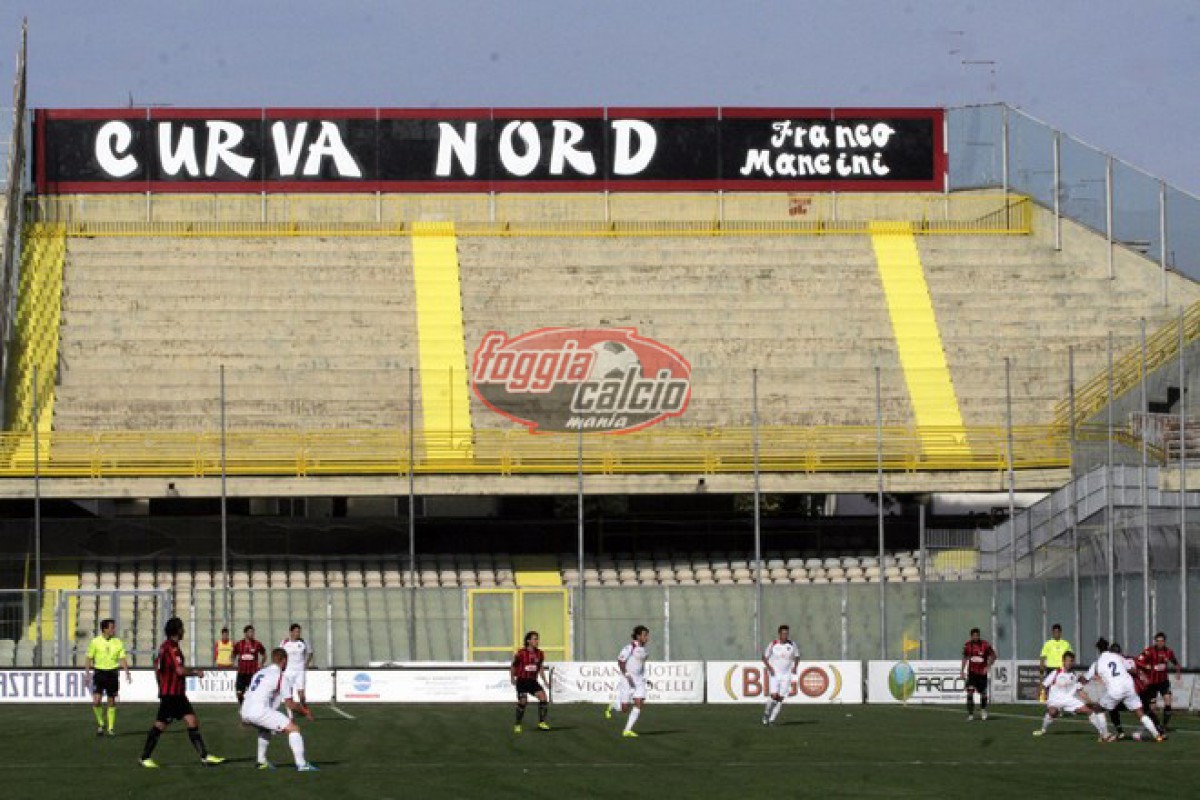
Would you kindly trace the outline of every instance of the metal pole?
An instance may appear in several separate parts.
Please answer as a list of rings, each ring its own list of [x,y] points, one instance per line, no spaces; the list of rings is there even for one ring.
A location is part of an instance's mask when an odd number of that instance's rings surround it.
[[[1010,536],[1010,598],[1011,606],[1010,615],[1011,619],[1010,628],[1012,643],[1013,674],[1015,675],[1015,662],[1018,656],[1016,552],[1015,485],[1015,477],[1013,463],[1013,441],[1011,379],[1011,358],[1005,357],[1006,408],[1007,444],[1006,452],[1008,483],[1008,501]],[[1032,540],[1030,544],[1032,550]]]
[[[1178,362],[1180,391],[1179,408],[1179,470],[1180,556],[1181,647],[1182,664],[1188,665],[1189,632],[1189,600],[1187,562],[1187,505],[1186,501],[1187,481],[1187,390],[1184,353],[1185,335],[1184,317],[1181,311],[1179,319],[1179,357]]]
[[[333,620],[332,593],[326,588],[326,649],[328,661],[328,666],[331,668],[337,664],[334,653]],[[415,659],[415,654],[409,657]]]
[[[1115,529],[1113,492],[1114,432],[1113,414],[1114,392],[1113,335],[1110,330],[1108,337],[1107,420],[1106,502],[1106,532],[1107,536],[1106,551],[1108,594],[1108,635],[1112,636],[1116,629],[1115,610]]]
[[[1055,251],[1061,251],[1062,245],[1061,186],[1061,133],[1055,129],[1053,139],[1053,211],[1055,219]]]
[[[1106,158],[1105,177],[1105,202],[1106,224],[1107,258],[1109,277],[1111,279],[1115,278],[1114,263],[1113,236],[1113,159],[1111,155]]]
[[[1070,478],[1069,509],[1069,517],[1071,529],[1071,563],[1073,610],[1073,640],[1081,643],[1082,618],[1080,572],[1080,561],[1078,519],[1078,485],[1073,467]],[[1072,465],[1074,460],[1076,419],[1075,370],[1073,345],[1068,347],[1069,415],[1069,443]]]
[[[757,383],[758,371],[755,367],[752,371],[752,434],[753,466],[753,521],[755,576],[754,642],[758,643],[762,641],[762,565],[761,528],[761,505],[759,459],[760,459],[758,417],[758,394]]]
[[[671,662],[671,638],[670,585],[663,585],[663,605],[664,629],[663,633],[664,639],[664,661]]]
[[[579,602],[576,611],[577,648],[575,658],[582,660],[586,653],[586,612],[584,572],[585,564],[585,524],[583,458],[583,437],[582,428],[577,428],[577,554],[579,570],[578,583]]]
[[[882,409],[881,368],[878,364],[875,368],[877,432],[877,514],[878,536],[880,637],[879,647],[880,658],[886,660],[887,620],[885,558],[884,484],[883,461],[883,432]]]
[[[1005,103],[1002,107],[1002,139],[1001,146],[1002,166],[1002,188],[1005,196],[1007,208],[1007,195],[1009,191],[1010,184],[1009,179],[1009,107]]]
[[[408,566],[409,580],[408,636],[410,657],[415,660],[417,656],[416,639],[416,601],[417,597],[415,559],[415,374],[414,367],[409,367],[409,392],[408,505]]]
[[[39,372],[37,365],[32,367],[32,417],[34,497],[34,578],[36,597],[34,617],[37,621],[35,639],[35,664],[39,667],[43,666],[42,650],[44,621],[42,617],[44,609],[44,596],[42,572],[41,490],[40,477]]]
[[[919,513],[918,524],[919,522],[920,588],[920,655],[921,659],[927,658],[928,627],[927,604],[927,566],[926,513],[924,503],[918,507]]]
[[[1167,258],[1167,212],[1166,207],[1167,199],[1165,182],[1159,181],[1159,225],[1160,247],[1161,299],[1162,304],[1166,305],[1168,301]]]
[[[219,368],[220,391],[219,400],[220,426],[220,467],[221,471],[220,490],[221,580],[222,598],[222,612],[223,626],[228,627],[230,622],[228,564],[227,470],[227,431],[225,369],[223,363]]]
[[[1148,453],[1149,421],[1146,379],[1146,321],[1142,318],[1140,328],[1140,394],[1141,430],[1140,498],[1141,503],[1142,539],[1141,556],[1142,566],[1143,632],[1145,641],[1150,641],[1153,632],[1151,628],[1150,589],[1150,523],[1148,485]]]

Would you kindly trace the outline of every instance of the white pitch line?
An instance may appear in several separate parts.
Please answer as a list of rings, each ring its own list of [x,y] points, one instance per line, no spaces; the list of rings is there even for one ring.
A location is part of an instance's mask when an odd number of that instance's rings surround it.
[[[340,715],[346,719],[350,720],[354,720],[357,718],[352,715],[344,711],[337,706],[331,703],[329,707],[335,712]]]
[[[1033,722],[1041,722],[1042,715],[1001,712],[990,712],[990,717],[1017,719],[1024,719]],[[935,706],[931,704],[913,704],[906,707],[934,711],[962,714],[962,710],[957,708],[950,708]],[[1073,719],[1060,717],[1055,720],[1055,724],[1066,723],[1090,724],[1086,718],[1073,715]],[[1169,732],[1168,737],[1178,734],[1199,734],[1200,730],[1184,729],[1174,729]],[[1137,720],[1133,712],[1123,711],[1133,717],[1136,727],[1141,729],[1141,724]]]

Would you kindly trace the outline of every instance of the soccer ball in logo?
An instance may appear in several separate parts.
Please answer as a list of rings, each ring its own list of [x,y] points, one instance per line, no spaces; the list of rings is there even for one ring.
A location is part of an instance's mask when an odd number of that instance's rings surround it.
[[[908,700],[914,693],[916,686],[915,674],[911,666],[905,662],[899,662],[894,665],[888,676],[888,686],[891,693],[896,700],[903,702]]]
[[[623,343],[616,341],[610,340],[593,344],[589,349],[595,354],[589,378],[595,380],[622,378],[631,367],[637,368],[639,375],[641,371],[640,360],[635,352]]]

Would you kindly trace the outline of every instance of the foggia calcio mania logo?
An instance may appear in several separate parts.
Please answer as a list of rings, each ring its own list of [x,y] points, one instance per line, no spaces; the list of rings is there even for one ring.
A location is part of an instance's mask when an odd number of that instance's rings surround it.
[[[678,352],[660,342],[638,335],[636,328],[543,328],[511,337],[501,331],[488,331],[473,355],[472,388],[477,397],[491,409],[529,428],[530,432],[561,432],[578,430],[625,434],[683,414],[691,396],[690,365]]]

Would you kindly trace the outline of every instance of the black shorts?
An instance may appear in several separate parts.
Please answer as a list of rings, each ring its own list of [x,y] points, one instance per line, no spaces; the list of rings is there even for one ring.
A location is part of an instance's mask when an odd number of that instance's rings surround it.
[[[516,691],[519,699],[523,698],[527,695],[534,695],[544,692],[544,690],[540,683],[535,679],[525,679],[519,678],[516,683]]]
[[[988,690],[989,679],[986,674],[967,673],[967,689],[973,689],[982,694],[986,694]]]
[[[1170,695],[1172,691],[1169,679],[1167,681],[1151,684],[1147,686],[1144,694],[1142,695],[1143,703],[1147,702],[1146,697],[1151,703],[1157,697]]]
[[[253,674],[238,673],[235,680],[235,692],[240,693],[244,693],[247,691],[254,676]]]
[[[119,693],[119,675],[118,670],[95,670],[93,676],[93,693],[99,695],[107,695],[115,699]]]
[[[195,714],[189,699],[184,695],[161,696],[157,713],[156,720],[165,723],[169,723],[176,720],[181,720],[186,716]]]

